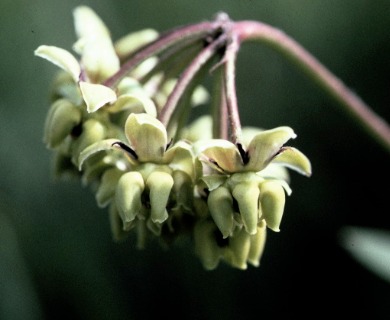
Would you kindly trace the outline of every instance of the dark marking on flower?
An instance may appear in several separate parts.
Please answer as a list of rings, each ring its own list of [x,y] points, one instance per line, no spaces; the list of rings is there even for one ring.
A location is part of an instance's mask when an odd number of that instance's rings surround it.
[[[223,168],[221,168],[217,161],[213,160],[215,159],[209,158],[208,157],[208,161],[212,166],[213,164],[213,168],[217,170],[219,172],[224,173],[224,172]]]
[[[166,146],[165,151],[166,151],[171,147],[173,143],[173,139],[171,139]]]
[[[78,138],[82,133],[83,129],[82,127],[82,123],[80,121],[80,123],[73,127],[70,133],[71,137],[74,138]]]
[[[236,143],[236,145],[240,154],[241,157],[244,165],[246,165],[249,161],[249,155],[247,151],[245,151],[241,143]]]
[[[229,238],[223,238],[223,236],[219,229],[217,229],[214,231],[214,235],[216,243],[220,248],[227,247],[229,244]]]
[[[136,153],[132,148],[127,145],[123,143],[118,141],[113,143],[112,146],[117,146],[119,147],[129,154],[136,160],[138,159],[138,155]]]

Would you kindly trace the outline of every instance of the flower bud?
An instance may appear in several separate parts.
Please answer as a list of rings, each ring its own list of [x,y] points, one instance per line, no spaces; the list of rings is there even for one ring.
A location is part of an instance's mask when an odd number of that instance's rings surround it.
[[[275,180],[267,180],[260,184],[260,201],[262,214],[262,218],[266,221],[267,226],[272,230],[277,232],[281,230],[279,228],[283,214],[285,203],[285,192],[283,188],[280,183]]]
[[[246,232],[252,235],[257,232],[258,214],[258,210],[259,188],[257,182],[253,181],[244,181],[237,184],[233,189],[232,193],[234,198],[237,200],[241,216]]]
[[[233,230],[234,224],[233,218],[234,214],[233,205],[233,199],[229,189],[223,186],[221,186],[211,191],[208,197],[208,206],[212,217],[215,223],[221,232],[224,239],[231,235]]]
[[[163,223],[168,217],[168,214],[166,208],[171,190],[173,186],[173,179],[171,175],[165,172],[154,171],[150,174],[146,181],[146,184],[150,191],[149,197],[150,201],[151,209],[151,218],[153,222]]]
[[[138,172],[132,172],[134,171],[125,173],[121,176],[118,182],[115,196],[117,208],[120,215],[122,219],[124,224],[133,221],[137,215],[141,212],[142,208],[141,196],[144,189],[145,188],[144,181],[141,174]]]

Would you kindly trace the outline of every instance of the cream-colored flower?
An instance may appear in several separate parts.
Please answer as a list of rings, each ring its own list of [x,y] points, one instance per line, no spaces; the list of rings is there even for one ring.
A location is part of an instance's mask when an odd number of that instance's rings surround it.
[[[74,51],[80,56],[79,60],[71,53],[66,50],[55,46],[41,45],[34,51],[35,55],[45,59],[58,66],[71,76],[73,80],[79,89],[87,108],[87,112],[94,112],[106,105],[111,106],[106,111],[113,112],[117,112],[126,108],[135,107],[140,104],[145,107],[144,111],[156,116],[155,106],[147,96],[146,94],[135,93],[133,88],[129,88],[128,83],[132,80],[126,76],[121,82],[118,89],[119,97],[114,89],[101,84],[120,69],[120,60],[117,54],[108,29],[104,23],[96,14],[93,10],[86,6],[78,6],[74,11],[74,17],[75,29],[78,39],[73,47]],[[134,43],[134,39],[126,40],[121,40],[121,47],[131,42],[133,48],[155,37],[155,33],[150,30],[145,30],[142,35],[145,41],[140,43]]]
[[[179,205],[192,206],[190,202],[184,204],[186,195],[180,195],[181,190],[189,189],[191,193],[194,178],[196,174],[196,168],[191,146],[182,141],[170,146],[166,130],[162,123],[155,118],[145,113],[137,114],[131,113],[128,118],[125,125],[125,134],[129,144],[113,139],[103,140],[88,147],[80,154],[79,165],[81,170],[85,160],[100,151],[114,149],[123,151],[126,155],[129,163],[122,176],[118,179],[115,197],[118,210],[124,224],[129,224],[136,218],[143,219],[148,218],[149,211],[145,210],[150,206],[150,219],[155,224],[160,224],[168,219],[167,205],[173,191],[177,202],[172,207]],[[149,193],[147,199],[143,196],[145,192]],[[187,188],[186,184],[192,186]],[[189,196],[187,201],[191,201]]]
[[[213,171],[205,170],[206,174],[201,179],[208,190],[208,206],[212,217],[225,239],[234,234],[235,228],[243,225],[246,231],[252,235],[256,234],[259,223],[264,220],[269,228],[275,231],[279,231],[285,203],[285,193],[290,194],[291,190],[288,184],[288,175],[285,174],[284,166],[307,176],[311,176],[311,163],[301,152],[294,148],[283,146],[289,139],[297,137],[290,127],[279,127],[274,129],[258,132],[243,145],[236,145],[228,141],[220,139],[213,139],[200,142],[196,144],[197,153],[201,161]]]

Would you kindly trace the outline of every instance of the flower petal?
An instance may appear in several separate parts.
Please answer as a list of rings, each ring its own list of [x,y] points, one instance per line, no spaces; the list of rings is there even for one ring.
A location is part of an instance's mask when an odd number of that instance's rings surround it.
[[[195,175],[195,169],[194,156],[192,150],[192,146],[187,143],[183,141],[179,141],[168,149],[165,153],[163,159],[163,163],[170,163],[170,167],[174,170],[180,170],[185,172],[192,177],[196,176]]]
[[[34,52],[35,55],[45,59],[56,65],[70,74],[75,82],[78,82],[81,71],[80,66],[76,58],[68,51],[58,47],[54,46],[40,45]]]
[[[278,181],[274,180],[268,180],[260,184],[260,201],[262,214],[262,218],[266,221],[267,227],[276,232],[280,231],[279,227],[281,222],[284,210],[285,202],[285,192],[282,186]]]
[[[118,140],[114,139],[105,139],[107,140],[102,140],[94,143],[89,146],[82,151],[79,156],[78,161],[79,170],[81,170],[84,162],[90,157],[98,152],[113,149],[115,148],[111,146]]]
[[[98,206],[102,208],[107,206],[111,201],[115,194],[116,187],[119,179],[123,174],[124,172],[115,167],[107,169],[103,174],[101,178],[100,183],[96,191],[96,195],[95,196]]]
[[[127,138],[138,157],[138,160],[142,162],[155,162],[159,163],[162,162],[167,142],[167,133],[163,124],[155,118],[147,114],[142,113],[140,114],[130,114],[125,123],[125,133]]]
[[[259,266],[261,257],[264,251],[264,249],[266,241],[266,224],[263,219],[259,224],[257,228],[257,233],[254,235],[250,236],[250,250],[249,252],[247,261],[254,266],[257,267]]]
[[[138,172],[132,171],[126,173],[121,176],[118,182],[115,197],[116,203],[118,210],[119,214],[123,221],[124,225],[134,220],[138,214],[142,211],[142,204],[141,199],[142,193],[145,187],[144,181],[141,174]]]
[[[245,229],[245,231],[251,235],[255,234],[257,232],[258,216],[258,202],[260,191],[257,183],[253,181],[247,182],[242,182],[238,184],[233,188],[232,192],[233,196],[237,201],[239,208],[240,213]]]
[[[115,102],[117,98],[115,92],[110,88],[103,85],[84,82],[80,81],[80,89],[84,100],[87,106],[87,111],[90,113],[96,111],[105,105],[109,103]]]
[[[106,110],[110,112],[115,113],[127,109],[135,113],[140,113],[145,112],[156,118],[157,114],[156,107],[153,101],[149,97],[137,94],[124,94],[119,96],[115,103]]]
[[[202,144],[197,146],[197,152],[201,152],[202,156],[201,160],[215,168],[215,166],[224,172],[228,173],[232,173],[237,172],[242,170],[243,166],[242,160],[237,148],[234,144],[226,140],[220,139],[213,139],[206,142],[202,142]]]
[[[92,82],[101,82],[119,70],[120,64],[112,43],[109,31],[101,19],[96,14],[93,10],[86,6],[79,6],[73,11],[74,17],[76,35],[80,38],[74,45],[74,50],[78,53],[82,55],[82,63],[86,70],[89,77]]]
[[[121,38],[115,42],[115,49],[119,57],[124,58],[139,48],[149,43],[154,40],[159,36],[158,32],[153,29],[143,29],[129,34]]]
[[[209,191],[212,191],[220,186],[225,182],[227,178],[225,175],[215,174],[216,175],[211,175],[203,176],[200,178],[206,185]]]
[[[311,164],[308,158],[301,152],[297,149],[292,147],[283,147],[280,153],[273,158],[271,162],[273,164],[280,164],[286,167],[296,171],[306,176],[311,176],[312,173]]]
[[[151,211],[151,218],[154,223],[163,223],[168,217],[168,213],[166,208],[173,185],[174,181],[171,175],[165,172],[153,171],[146,180],[146,184],[150,191],[149,197],[150,201]]]
[[[211,216],[220,231],[221,231],[223,238],[227,238],[232,234],[234,225],[234,220],[233,218],[234,214],[233,203],[233,198],[228,188],[222,186],[210,192],[207,201]]]
[[[289,127],[284,126],[261,132],[254,137],[250,143],[247,150],[249,158],[249,161],[247,165],[247,170],[255,171],[259,171],[266,167],[275,155],[286,142],[290,139],[297,137],[293,130]]]
[[[226,261],[234,267],[243,270],[247,269],[247,261],[250,250],[251,243],[250,240],[250,235],[243,229],[242,229],[235,232],[232,237],[229,238],[229,245],[228,250],[225,251],[224,258]]]

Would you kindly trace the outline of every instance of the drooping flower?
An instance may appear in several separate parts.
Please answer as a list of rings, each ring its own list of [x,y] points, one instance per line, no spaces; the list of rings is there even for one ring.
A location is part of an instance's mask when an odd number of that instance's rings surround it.
[[[307,176],[311,176],[311,166],[307,157],[295,148],[283,146],[289,139],[297,137],[290,127],[279,127],[274,129],[259,132],[243,145],[239,144],[236,145],[228,141],[220,139],[214,139],[197,144],[196,149],[200,160],[213,171],[201,178],[208,190],[208,204],[211,216],[225,239],[234,233],[235,226],[243,226],[250,235],[256,234],[259,223],[264,220],[269,228],[275,231],[279,231],[280,224],[284,209],[285,201],[285,193],[291,193],[283,167],[287,167]]]
[[[192,191],[197,168],[191,146],[182,140],[170,146],[166,129],[160,121],[146,113],[136,114],[132,113],[128,117],[125,126],[125,133],[128,144],[114,139],[105,139],[90,146],[80,153],[79,166],[82,170],[83,163],[89,158],[100,151],[115,150],[119,149],[125,153],[128,162],[121,175],[118,175],[117,186],[112,196],[125,227],[130,225],[135,218],[142,219],[150,219],[151,227],[160,227],[169,217],[167,206],[173,210],[180,206],[188,208],[192,206]]]
[[[86,6],[79,6],[73,11],[74,15],[75,29],[78,39],[73,47],[74,51],[80,56],[80,61],[71,53],[64,49],[55,46],[41,45],[35,51],[35,55],[43,58],[51,62],[59,67],[69,74],[79,89],[83,99],[85,101],[88,112],[94,112],[106,105],[117,105],[108,110],[112,112],[116,112],[134,103],[135,98],[145,100],[142,96],[131,92],[119,92],[119,98],[116,91],[109,87],[104,85],[103,82],[116,73],[120,68],[120,60],[115,47],[111,39],[110,33],[103,21],[99,18],[93,10]],[[134,50],[145,41],[139,41],[135,44],[134,37],[130,38],[128,37],[119,41],[119,54],[123,54],[129,50]],[[142,30],[142,38],[148,41],[153,40],[156,36],[156,32],[150,29]],[[150,108],[145,110],[156,116],[156,111]],[[150,103],[145,103],[146,107],[150,106]],[[128,81],[129,77],[122,80]]]

